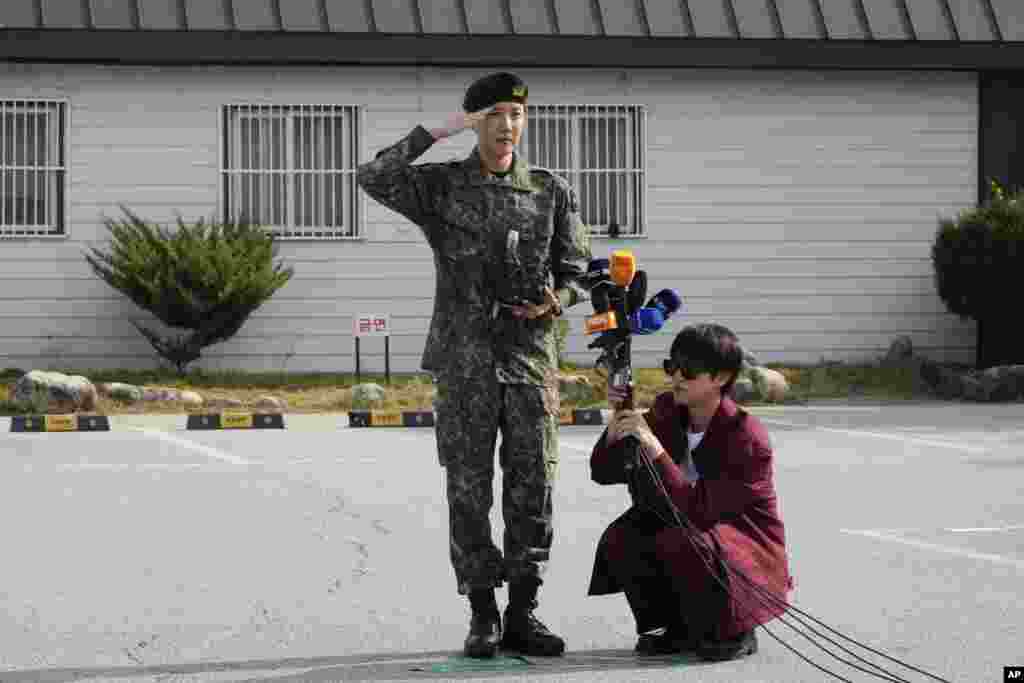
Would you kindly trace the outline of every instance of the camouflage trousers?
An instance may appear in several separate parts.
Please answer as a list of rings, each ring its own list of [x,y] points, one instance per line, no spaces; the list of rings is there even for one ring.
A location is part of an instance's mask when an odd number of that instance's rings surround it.
[[[492,378],[437,379],[436,425],[439,459],[445,469],[449,514],[450,556],[460,594],[468,594],[471,589],[496,587],[525,575],[541,580],[553,540],[552,496],[557,464],[558,389],[521,384],[503,384]],[[502,436],[498,459],[502,470],[502,514],[504,521],[503,554],[493,542],[490,515],[493,502],[494,452],[499,430]]]

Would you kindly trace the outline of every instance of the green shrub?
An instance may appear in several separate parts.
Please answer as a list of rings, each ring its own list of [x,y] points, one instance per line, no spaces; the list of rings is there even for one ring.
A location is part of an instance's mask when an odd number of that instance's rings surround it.
[[[164,336],[137,323],[132,322],[162,358],[172,363],[180,374],[184,374],[186,366],[200,357],[202,348],[227,340],[236,334],[249,316],[292,277],[293,270],[275,262],[276,246],[272,237],[260,227],[246,223],[205,223],[203,219],[189,226],[177,218],[177,231],[146,222],[121,206],[128,219],[120,221],[104,220],[111,235],[111,245],[108,253],[92,246],[85,257],[95,274],[169,327],[190,331],[184,334]]]
[[[956,219],[942,219],[931,251],[938,294],[949,310],[963,319],[983,320],[995,318],[1006,313],[1006,296],[1011,296],[1020,282],[1024,266],[1024,201],[1019,193],[1008,195],[996,181],[992,181],[992,198],[976,208],[960,212]]]

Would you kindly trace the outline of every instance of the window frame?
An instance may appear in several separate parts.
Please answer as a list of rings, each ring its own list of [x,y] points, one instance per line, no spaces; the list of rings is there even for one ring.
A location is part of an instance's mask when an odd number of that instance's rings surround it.
[[[20,105],[30,104],[48,120],[57,119],[47,126],[47,130],[55,135],[56,139],[46,147],[47,163],[26,168],[20,170],[34,169],[45,174],[45,186],[48,195],[51,182],[50,178],[55,176],[55,194],[52,204],[54,221],[39,225],[18,224],[4,225],[5,210],[0,202],[0,241],[19,240],[65,240],[70,237],[69,222],[70,149],[69,138],[71,123],[70,99],[66,98],[22,97],[0,97],[0,168],[6,169],[6,145],[4,116]],[[49,160],[52,151],[56,164],[50,165]]]
[[[232,196],[234,179],[242,175],[229,156],[233,151],[240,155],[243,148],[233,149],[234,139],[241,137],[241,125],[235,122],[247,118],[256,121],[264,121],[279,117],[284,118],[283,170],[270,172],[284,174],[283,209],[287,225],[266,226],[275,239],[286,241],[365,241],[365,197],[355,178],[363,153],[365,123],[365,104],[318,103],[314,104],[259,102],[222,103],[218,120],[218,214],[225,223],[233,219],[232,212],[238,215],[240,197]],[[341,177],[343,193],[352,199],[344,208],[345,215],[340,229],[322,226],[307,227],[296,225],[295,184],[299,178],[311,172]],[[335,160],[335,168],[298,167],[295,162],[298,150],[294,140],[297,122],[307,118],[311,120],[341,118],[346,132],[343,144],[343,161]],[[334,157],[333,150],[325,147],[323,158]],[[274,144],[270,142],[269,151],[274,154]]]
[[[646,238],[648,180],[647,157],[647,107],[642,104],[562,104],[532,103],[527,105],[527,127],[524,132],[523,149],[528,161],[550,169],[566,178],[578,195],[581,207],[587,206],[589,199],[585,196],[582,179],[589,174],[598,177],[610,169],[584,168],[585,153],[582,134],[581,120],[606,121],[624,120],[626,128],[625,148],[627,156],[632,156],[632,164],[626,164],[611,171],[626,178],[626,194],[628,198],[630,183],[634,186],[634,198],[627,201],[627,217],[632,218],[636,224],[628,232],[624,230],[619,233],[618,238]],[[565,168],[544,166],[541,162],[546,160],[532,158],[529,153],[531,131],[536,129],[537,120],[568,120],[566,134],[568,138],[563,153],[571,167]],[[589,229],[592,237],[609,237],[607,225],[593,224],[587,221],[587,216],[582,216]]]

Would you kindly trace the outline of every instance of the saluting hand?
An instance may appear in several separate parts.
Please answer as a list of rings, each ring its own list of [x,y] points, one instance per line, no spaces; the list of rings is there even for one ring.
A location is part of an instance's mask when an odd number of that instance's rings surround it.
[[[462,112],[456,113],[447,117],[443,123],[429,129],[429,131],[436,141],[457,135],[468,129],[475,128],[477,124],[483,120],[494,108],[489,106],[488,108],[475,112],[468,113]]]

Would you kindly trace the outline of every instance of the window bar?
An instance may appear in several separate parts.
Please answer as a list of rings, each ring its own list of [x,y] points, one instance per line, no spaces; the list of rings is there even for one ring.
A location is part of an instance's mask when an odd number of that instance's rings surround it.
[[[34,209],[31,194],[33,187],[33,174],[31,170],[34,160],[36,127],[35,122],[35,102],[25,101],[25,124],[23,142],[25,155],[22,170],[24,174],[24,189],[23,198],[24,204],[23,225],[30,233],[34,231]]]
[[[296,210],[293,215],[292,226],[297,233],[304,224],[304,183],[302,171],[305,167],[304,152],[302,140],[303,128],[303,121],[300,114],[295,111],[290,115],[294,128],[293,142],[296,159],[296,171],[294,175],[294,180],[296,187]]]
[[[302,152],[302,226],[307,235],[313,223],[313,170],[313,124],[309,108],[300,108],[302,124],[299,128],[299,133],[302,144],[301,148]]]
[[[268,189],[268,203],[270,208],[268,219],[268,224],[276,228],[281,225],[280,190],[280,150],[281,128],[280,115],[275,111],[269,121],[269,138],[268,142],[269,156],[266,165],[266,170]]]
[[[7,209],[6,192],[8,172],[7,167],[7,148],[6,144],[7,134],[7,106],[6,101],[0,100],[0,189],[3,193],[3,200],[0,200],[0,230],[4,230],[8,227],[7,218]]]
[[[37,106],[39,114],[36,120],[36,124],[38,139],[38,145],[35,151],[34,192],[33,204],[35,217],[35,224],[39,230],[45,227],[45,195],[42,180],[47,171],[45,146],[46,142],[46,131],[45,124],[47,119],[46,104],[39,102]]]
[[[244,205],[243,214],[246,221],[253,221],[252,211],[253,196],[251,182],[252,175],[251,170],[253,163],[253,158],[254,154],[253,147],[255,143],[253,129],[255,107],[247,105],[246,110],[248,115],[246,119],[247,124],[246,129],[247,135],[246,137],[245,154],[246,161],[243,167],[243,173],[242,177]]]
[[[638,115],[640,130],[640,134],[636,143],[643,163],[640,166],[642,175],[640,177],[638,187],[638,192],[640,195],[640,205],[641,209],[640,214],[637,219],[637,224],[636,228],[638,232],[642,231],[645,226],[647,211],[647,193],[646,189],[647,167],[648,160],[646,147],[644,143],[647,138],[647,110],[643,109]]]
[[[38,221],[36,209],[36,174],[35,169],[38,163],[37,156],[38,138],[39,134],[38,125],[38,102],[29,102],[26,111],[27,120],[26,143],[26,188],[25,197],[26,205],[25,222],[31,232],[36,232]]]
[[[250,126],[251,137],[250,152],[250,163],[248,171],[250,194],[249,192],[251,220],[258,225],[261,221],[259,199],[257,170],[260,162],[259,155],[260,133],[260,121],[264,111],[262,106],[257,105],[254,109],[255,113]]]
[[[256,208],[259,218],[257,222],[261,225],[266,225],[270,217],[268,213],[269,206],[267,201],[266,184],[267,169],[269,165],[267,157],[268,150],[267,139],[274,110],[264,105],[259,108],[259,114],[257,118],[257,139],[255,160],[253,174],[255,192]]]
[[[250,180],[251,176],[249,169],[251,168],[253,151],[253,116],[254,108],[247,104],[245,108],[246,115],[245,120],[245,138],[243,142],[243,162],[241,172],[242,196],[243,205],[242,210],[243,221],[252,221],[251,213],[252,209],[251,204],[252,200]]]
[[[263,174],[266,190],[266,197],[265,202],[267,209],[265,220],[266,225],[272,229],[279,225],[278,219],[277,184],[277,168],[276,153],[279,130],[278,115],[276,111],[271,111],[266,121],[267,137],[265,144],[267,156],[263,164]]]
[[[264,206],[265,204],[264,222],[267,227],[277,226],[276,215],[275,189],[276,169],[274,152],[276,144],[277,130],[277,112],[271,111],[265,120],[266,138],[263,143],[266,156],[261,165],[261,175],[265,191]]]
[[[57,119],[58,135],[56,139],[56,152],[59,165],[58,179],[59,185],[55,184],[55,227],[61,232],[65,232],[66,210],[67,193],[64,189],[67,176],[67,159],[65,146],[67,142],[67,118],[66,107],[63,103],[59,106]]]
[[[33,225],[37,231],[44,227],[41,210],[44,199],[40,179],[45,170],[45,151],[40,152],[40,147],[44,144],[45,132],[43,125],[46,115],[45,104],[38,101],[35,105],[36,113],[33,117],[35,132],[33,155],[32,185],[32,203]]]
[[[599,120],[604,133],[602,137],[605,152],[599,162],[600,166],[600,175],[602,179],[602,200],[605,207],[604,214],[606,219],[606,223],[610,225],[614,218],[613,212],[614,204],[611,198],[613,178],[610,172],[614,143],[614,118],[613,107],[602,105]]]
[[[308,208],[305,216],[306,220],[304,224],[308,235],[316,226],[316,140],[316,123],[315,114],[312,106],[305,106],[304,111],[304,122],[303,130],[306,137],[304,148],[306,156],[306,178],[304,189],[306,193],[305,204]]]
[[[331,151],[334,165],[338,170],[332,185],[332,226],[335,236],[343,236],[346,223],[344,210],[348,203],[346,195],[349,177],[349,169],[354,165],[348,163],[349,159],[345,153],[345,141],[351,127],[355,127],[355,112],[350,108],[339,108],[337,111],[338,119],[332,129],[332,138]]]
[[[321,229],[323,236],[330,236],[333,196],[334,168],[332,144],[334,137],[333,132],[336,119],[336,112],[335,107],[328,105],[321,105],[323,112],[323,119],[321,149],[321,156],[324,169],[321,180],[321,193],[320,202],[322,217]]]
[[[303,197],[302,226],[307,236],[313,226],[314,220],[314,190],[313,183],[314,173],[313,169],[314,163],[313,155],[314,143],[314,123],[311,109],[307,107],[298,107],[301,114],[301,135],[303,136],[301,148],[303,156],[303,170],[302,185]]]
[[[39,175],[41,200],[42,204],[41,222],[45,229],[52,230],[55,226],[51,216],[52,212],[52,201],[50,189],[51,185],[50,179],[54,173],[54,162],[51,154],[53,143],[58,138],[54,133],[55,110],[58,105],[48,105],[45,111],[44,120],[45,125],[44,129],[45,133],[44,146],[42,151],[43,157],[40,164],[42,168]]]
[[[313,112],[313,117],[311,153],[313,158],[314,175],[310,176],[313,184],[311,194],[314,198],[311,203],[312,223],[317,231],[322,231],[323,223],[321,203],[324,197],[321,185],[324,169],[326,165],[323,158],[323,135],[322,131],[323,121],[322,105],[315,105],[311,108]]]
[[[20,205],[20,211],[15,217],[15,223],[24,231],[26,220],[26,189],[27,181],[24,168],[26,163],[27,151],[24,138],[28,125],[27,114],[25,110],[25,102],[21,102],[20,111],[22,122],[21,127],[15,126],[15,149],[21,157],[16,160],[17,176],[20,184],[15,189],[15,195]]]
[[[335,174],[332,151],[330,147],[336,118],[336,111],[334,107],[324,106],[324,112],[322,134],[321,151],[324,169],[322,176],[322,194],[321,198],[322,228],[324,236],[331,236],[331,203],[334,199],[332,190]]]
[[[335,157],[335,166],[340,168],[332,187],[335,194],[332,198],[333,226],[335,236],[345,236],[348,223],[345,210],[349,204],[348,189],[351,176],[350,171],[359,161],[346,156],[345,147],[346,136],[351,135],[356,123],[356,111],[350,107],[338,109],[339,120],[337,127],[333,128],[335,139],[332,145],[332,153]]]
[[[58,112],[60,104],[52,106],[51,113],[48,117],[48,139],[46,148],[47,170],[44,181],[45,185],[45,207],[44,220],[48,229],[57,233],[59,227],[55,219],[53,206],[56,201],[56,194],[53,190],[54,186],[52,179],[57,176],[57,161],[53,152],[54,146],[60,144],[61,136],[57,126],[59,119]]]
[[[285,165],[284,182],[285,191],[284,216],[282,223],[282,234],[287,234],[294,223],[295,209],[294,202],[297,195],[294,171],[297,161],[294,157],[295,151],[294,139],[295,131],[295,124],[292,112],[283,112],[283,131],[284,145],[283,150],[284,154],[283,159]]]
[[[311,147],[313,158],[314,173],[311,177],[313,185],[311,194],[313,198],[311,209],[313,216],[313,225],[321,235],[324,223],[322,203],[324,199],[324,195],[321,184],[326,166],[323,154],[323,144],[324,138],[322,105],[316,105],[317,113],[314,119],[313,132],[313,143]]]
[[[232,223],[240,222],[240,200],[241,188],[239,180],[239,169],[241,165],[240,151],[241,147],[241,121],[238,108],[232,108],[228,118],[230,134],[231,146],[227,159],[229,171],[227,175],[230,184],[229,191],[229,218]]]
[[[244,221],[247,208],[244,202],[246,190],[244,170],[246,161],[246,143],[247,121],[246,117],[247,107],[241,105],[236,111],[237,135],[236,133],[237,147],[234,153],[236,162],[234,175],[236,179],[237,191],[235,198],[235,209],[238,222]]]
[[[612,138],[614,145],[614,154],[611,159],[611,190],[615,199],[615,211],[613,220],[621,227],[626,227],[626,221],[623,215],[623,199],[620,194],[623,187],[623,164],[625,155],[622,154],[621,147],[623,143],[623,132],[620,127],[623,122],[623,107],[617,104],[614,109],[615,115],[611,121],[614,131]]]
[[[605,135],[602,130],[603,119],[602,107],[598,105],[591,108],[591,121],[593,121],[595,138],[595,153],[592,166],[595,182],[595,196],[600,225],[607,227],[607,204],[605,200],[604,183],[605,179],[600,170],[603,166],[605,154]]]
[[[316,150],[319,157],[319,176],[317,184],[318,190],[316,201],[316,210],[319,215],[319,219],[316,223],[317,229],[321,230],[322,235],[327,223],[327,187],[327,172],[330,167],[327,164],[327,114],[323,104],[317,104],[319,111],[319,132],[317,133]]]
[[[260,225],[266,229],[273,230],[274,225],[275,211],[273,199],[273,159],[277,112],[275,105],[262,105],[259,119],[260,123],[260,133],[259,156],[256,173],[259,180]]]

